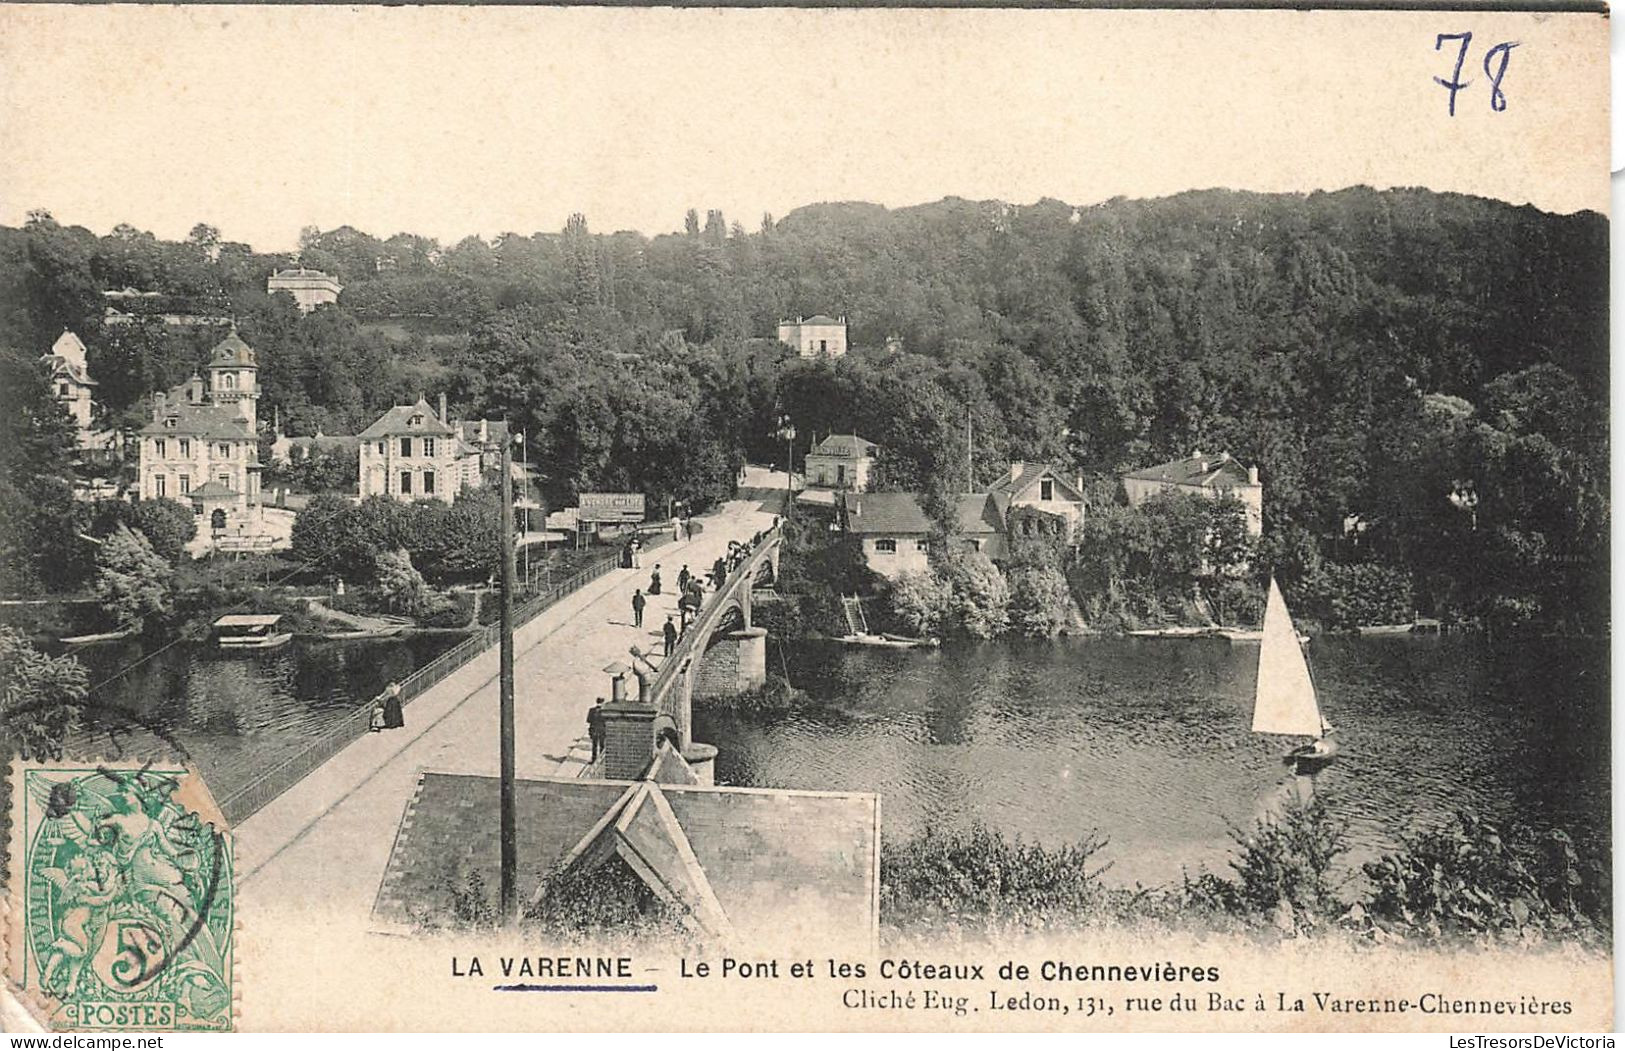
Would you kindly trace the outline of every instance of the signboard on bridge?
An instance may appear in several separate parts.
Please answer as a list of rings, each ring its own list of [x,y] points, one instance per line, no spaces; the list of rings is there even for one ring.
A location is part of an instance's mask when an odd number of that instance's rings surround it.
[[[579,501],[578,520],[583,523],[593,522],[602,523],[639,523],[645,520],[645,495],[640,493],[581,493]]]

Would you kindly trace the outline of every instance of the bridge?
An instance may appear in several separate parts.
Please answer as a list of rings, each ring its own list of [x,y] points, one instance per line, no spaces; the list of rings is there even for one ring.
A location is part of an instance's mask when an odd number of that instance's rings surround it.
[[[752,595],[759,582],[777,581],[783,537],[783,524],[777,524],[754,535],[725,577],[681,635],[671,653],[658,664],[633,669],[639,680],[637,700],[605,706],[606,748],[602,759],[585,770],[583,775],[622,779],[637,779],[649,761],[648,741],[666,738],[676,745],[704,783],[710,783],[715,747],[693,741],[692,706],[697,689],[702,695],[737,693],[766,684],[766,630],[752,625]]]

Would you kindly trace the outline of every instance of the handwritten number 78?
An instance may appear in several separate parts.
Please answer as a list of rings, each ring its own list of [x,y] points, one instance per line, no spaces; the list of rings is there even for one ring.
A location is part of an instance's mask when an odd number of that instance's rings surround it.
[[[1482,65],[1490,84],[1490,107],[1495,112],[1504,112],[1507,107],[1507,98],[1501,86],[1509,64],[1511,50],[1518,46],[1518,42],[1501,42],[1489,48],[1484,54]],[[1456,112],[1457,95],[1474,82],[1462,79],[1462,72],[1472,43],[1472,32],[1437,34],[1435,45],[1435,52],[1443,50],[1446,41],[1458,41],[1459,47],[1451,80],[1436,76],[1432,79],[1449,92],[1448,110],[1452,118]]]

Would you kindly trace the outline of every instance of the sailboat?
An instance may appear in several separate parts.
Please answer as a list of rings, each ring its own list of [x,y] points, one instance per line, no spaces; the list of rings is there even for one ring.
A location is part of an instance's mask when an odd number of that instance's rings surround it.
[[[1252,723],[1252,732],[1316,738],[1312,743],[1295,748],[1282,758],[1299,775],[1312,775],[1332,764],[1337,752],[1335,741],[1329,736],[1335,731],[1322,715],[1309,666],[1279,587],[1271,577],[1260,649],[1255,704]]]

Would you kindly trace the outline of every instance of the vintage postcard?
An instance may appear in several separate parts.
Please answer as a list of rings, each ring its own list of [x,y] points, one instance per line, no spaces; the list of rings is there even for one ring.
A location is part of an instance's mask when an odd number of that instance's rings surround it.
[[[1613,1027],[1610,670],[1608,15],[1600,7],[1443,10],[0,6],[0,733],[8,753],[4,1027],[70,1031],[1052,1030],[1582,1032]]]

